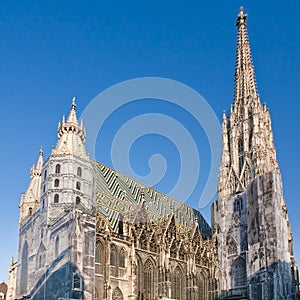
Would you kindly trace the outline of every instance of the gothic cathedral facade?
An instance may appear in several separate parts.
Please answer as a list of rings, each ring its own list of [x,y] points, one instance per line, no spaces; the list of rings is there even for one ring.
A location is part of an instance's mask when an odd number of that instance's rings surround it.
[[[130,299],[134,300],[175,299],[179,300],[248,299],[254,300],[295,299],[298,288],[298,270],[293,256],[292,237],[286,207],[282,193],[282,183],[274,145],[269,112],[265,105],[261,105],[257,91],[246,26],[246,16],[241,9],[237,19],[238,36],[235,81],[235,93],[234,102],[229,116],[223,115],[223,147],[219,175],[218,198],[212,205],[212,229],[207,223],[200,212],[130,178],[90,158],[87,154],[84,145],[86,134],[83,124],[77,120],[75,100],[73,100],[69,117],[58,124],[58,141],[51,154],[44,162],[42,149],[37,162],[30,170],[30,181],[27,191],[21,196],[18,262],[11,261],[7,299],[61,300],[65,299],[110,300]]]

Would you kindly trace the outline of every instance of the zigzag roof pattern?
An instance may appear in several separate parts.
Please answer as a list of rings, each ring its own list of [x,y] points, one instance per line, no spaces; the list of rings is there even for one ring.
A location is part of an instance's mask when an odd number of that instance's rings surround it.
[[[108,224],[114,232],[118,232],[120,221],[124,220],[140,208],[142,200],[148,214],[148,218],[155,223],[162,223],[172,214],[174,214],[175,219],[181,230],[191,230],[194,226],[196,218],[198,220],[199,228],[204,239],[211,237],[211,228],[200,212],[168,196],[161,193],[156,190],[141,183],[125,175],[120,173],[115,170],[96,161],[92,161],[94,167],[96,179],[96,203],[98,213],[102,215],[104,219],[108,220]]]

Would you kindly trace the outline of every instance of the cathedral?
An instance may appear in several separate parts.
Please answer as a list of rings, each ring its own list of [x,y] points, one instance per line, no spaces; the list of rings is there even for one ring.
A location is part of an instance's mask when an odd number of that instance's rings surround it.
[[[229,116],[223,113],[222,136],[223,145],[219,173],[218,198],[212,205],[211,228],[200,212],[128,177],[111,168],[91,159],[86,152],[85,145],[86,131],[76,114],[76,104],[73,100],[68,117],[58,124],[58,141],[48,158],[43,158],[43,150],[39,152],[37,163],[30,169],[30,181],[27,191],[21,196],[20,207],[18,261],[10,264],[7,299],[61,300],[65,299],[108,300],[142,300],[167,299],[188,300],[241,299],[262,300],[297,299],[298,287],[298,270],[293,254],[293,240],[285,202],[282,192],[282,182],[274,145],[270,115],[266,105],[262,105],[257,90],[246,25],[247,16],[241,8],[236,23],[238,34],[236,56],[234,101]]]

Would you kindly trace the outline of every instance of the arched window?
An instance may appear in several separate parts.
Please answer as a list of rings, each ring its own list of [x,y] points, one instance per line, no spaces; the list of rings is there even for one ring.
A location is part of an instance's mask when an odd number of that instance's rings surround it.
[[[59,203],[59,196],[60,195],[56,194],[54,196],[54,203]]]
[[[181,271],[179,267],[176,267],[173,274],[172,291],[172,298],[177,299],[182,299],[182,292],[183,288],[182,284],[183,284],[182,280],[182,276],[183,272]]]
[[[237,245],[235,241],[231,240],[228,245],[228,253],[229,257],[231,255],[236,255],[237,253]]]
[[[126,252],[124,248],[122,248],[120,252],[119,259],[119,267],[124,268],[125,268],[125,262]]]
[[[25,241],[22,252],[21,265],[21,276],[22,280],[20,282],[20,293],[23,294],[27,292],[28,273],[28,245],[27,241]]]
[[[243,209],[243,200],[241,196],[238,196],[234,201],[234,212],[239,212],[237,213],[241,214],[241,212]]]
[[[83,168],[79,167],[77,169],[77,176],[82,177],[82,169]]]
[[[154,268],[153,264],[149,258],[145,263],[144,268],[144,295],[145,299],[153,299],[155,298],[154,291],[155,284],[154,283]],[[178,299],[180,299],[179,297]]]
[[[45,170],[44,173],[44,181],[46,179],[47,175],[47,170]]]
[[[80,182],[76,182],[76,189],[79,190],[81,189],[81,185]]]
[[[115,246],[113,245],[111,246],[110,257],[110,265],[112,266],[116,266],[117,251]]]
[[[59,187],[59,179],[55,179],[54,183],[54,187]]]
[[[76,205],[79,205],[81,201],[80,197],[77,196],[76,199]]]
[[[112,296],[112,300],[121,300],[125,299],[123,297],[123,295],[119,287],[117,287],[113,292]]]
[[[81,291],[82,289],[82,282],[81,277],[76,271],[73,275],[73,290]]]
[[[231,274],[230,272],[232,279],[233,287],[242,287],[246,285],[246,277],[247,279],[246,272],[246,264],[244,259],[240,257],[238,257],[233,263],[231,267]]]
[[[55,242],[55,257],[57,258],[59,254],[59,236],[57,236]]]
[[[44,231],[42,227],[41,230],[41,236],[40,234],[41,238],[42,240],[44,236]]]
[[[239,170],[239,174],[241,174],[243,169],[244,163],[244,144],[241,138],[238,143],[238,154]]]
[[[97,274],[101,274],[103,273],[103,269],[104,261],[103,262],[104,254],[104,248],[102,243],[98,240],[96,241],[95,254],[95,273]],[[102,254],[103,252],[103,256]]]
[[[205,299],[206,295],[207,295],[206,290],[206,282],[205,277],[201,274],[202,275],[198,275],[197,278],[198,295],[199,299]]]
[[[55,173],[58,174],[61,172],[61,165],[59,164],[57,164],[55,168]]]
[[[29,207],[28,211],[28,215],[31,216],[32,214],[32,207]]]

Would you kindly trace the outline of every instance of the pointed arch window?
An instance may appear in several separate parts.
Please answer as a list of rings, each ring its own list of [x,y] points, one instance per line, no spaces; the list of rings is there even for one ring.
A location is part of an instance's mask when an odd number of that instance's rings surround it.
[[[99,241],[101,240],[97,240],[96,242],[95,255],[95,273],[97,274],[101,274],[103,273],[103,269],[104,261],[103,262],[104,254],[104,249],[103,244]]]
[[[228,248],[228,254],[229,256],[234,255],[238,254],[237,253],[237,245],[235,241],[231,240],[229,243]]]
[[[59,179],[55,179],[54,183],[54,187],[59,187]]]
[[[77,169],[77,175],[78,177],[82,177],[82,169],[83,168],[79,167]]]
[[[125,268],[125,264],[126,252],[124,248],[123,247],[120,251],[119,260],[119,267],[121,268]]]
[[[28,211],[28,215],[31,216],[32,214],[32,209],[33,211],[32,207],[29,207]]]
[[[117,287],[114,291],[112,295],[112,300],[123,300],[124,298],[122,293],[119,287]]]
[[[244,163],[244,143],[242,139],[240,139],[238,143],[238,158],[239,170],[239,174],[241,174],[243,169]]]
[[[110,257],[110,264],[111,266],[115,266],[116,268],[116,266],[117,250],[115,246],[113,245],[111,246]]]
[[[241,287],[246,285],[246,277],[247,279],[246,272],[246,265],[245,261],[242,257],[238,257],[233,263],[231,269],[231,277],[233,285],[233,287]]]
[[[81,202],[80,196],[79,198],[77,195],[76,200],[76,205],[79,205]]]
[[[172,298],[177,299],[182,299],[182,292],[183,288],[182,284],[183,284],[182,276],[183,272],[182,273],[179,267],[176,267],[173,274],[172,291]]]
[[[54,196],[54,203],[59,203],[59,196],[60,195],[56,194]]]
[[[144,267],[144,287],[145,299],[155,299],[154,290],[154,285],[155,287],[154,280],[154,268],[153,264],[150,259],[148,259],[145,264]]]
[[[60,174],[61,172],[61,165],[59,164],[58,163],[55,167],[55,172],[56,174]]]

